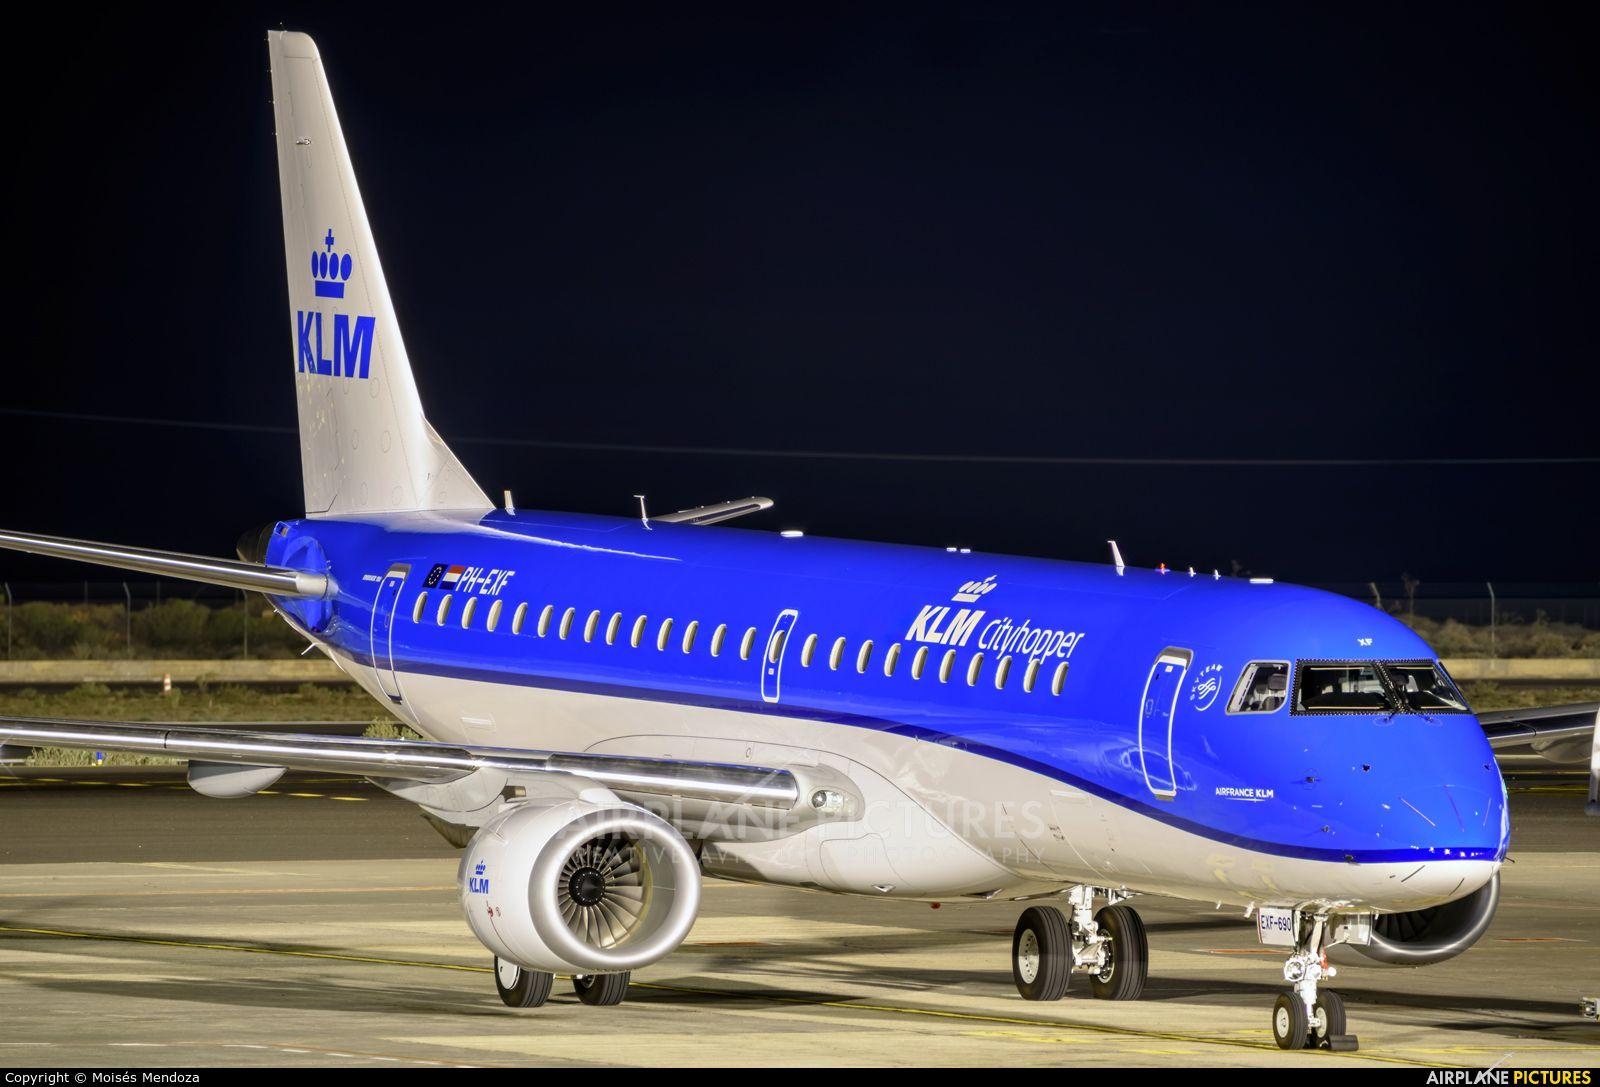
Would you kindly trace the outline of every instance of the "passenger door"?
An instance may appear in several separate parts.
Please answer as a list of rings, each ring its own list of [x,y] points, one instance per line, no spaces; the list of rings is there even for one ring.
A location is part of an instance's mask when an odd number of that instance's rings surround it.
[[[371,656],[381,689],[392,702],[399,703],[403,700],[394,666],[392,641],[394,618],[400,595],[409,572],[409,565],[397,564],[391,567],[376,592],[370,628]]]
[[[1179,647],[1167,647],[1157,658],[1147,678],[1140,704],[1138,737],[1142,772],[1148,788],[1158,798],[1171,800],[1176,796],[1176,779],[1172,760],[1173,740],[1172,731],[1177,699],[1193,657],[1192,651]]]
[[[779,701],[780,684],[782,665],[790,635],[798,617],[797,610],[789,609],[780,613],[776,620],[767,640],[761,663],[761,696],[764,702],[775,703]]]

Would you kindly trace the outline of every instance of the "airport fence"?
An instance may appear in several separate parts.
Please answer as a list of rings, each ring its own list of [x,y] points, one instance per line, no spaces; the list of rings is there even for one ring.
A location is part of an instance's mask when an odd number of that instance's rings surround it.
[[[35,583],[0,582],[0,606],[3,610],[2,649],[6,660],[139,658],[152,656],[181,659],[273,659],[293,657],[305,649],[305,641],[277,617],[261,595],[183,582],[144,580],[109,582],[83,580],[75,582]]]

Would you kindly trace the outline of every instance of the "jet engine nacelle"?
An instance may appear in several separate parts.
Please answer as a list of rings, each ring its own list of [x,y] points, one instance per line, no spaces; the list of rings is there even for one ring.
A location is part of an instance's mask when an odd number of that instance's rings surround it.
[[[620,801],[576,798],[551,802],[532,800],[518,804],[487,821],[467,845],[458,873],[463,911],[476,937],[498,957],[532,970],[590,973],[622,972],[649,965],[678,947],[698,915],[700,876],[697,860],[684,838],[660,817]]]
[[[1489,927],[1498,905],[1500,878],[1497,872],[1492,879],[1470,895],[1442,905],[1409,912],[1378,915],[1373,921],[1370,942],[1364,945],[1343,945],[1336,950],[1348,949],[1383,964],[1409,966],[1427,965],[1455,957],[1473,945]],[[1340,955],[1344,961],[1352,961],[1349,955]]]

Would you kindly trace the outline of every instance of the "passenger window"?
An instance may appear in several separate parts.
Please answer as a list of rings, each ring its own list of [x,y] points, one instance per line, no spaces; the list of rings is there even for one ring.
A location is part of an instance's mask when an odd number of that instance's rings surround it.
[[[727,632],[727,628],[726,624],[719,624],[714,632],[711,644],[711,654],[714,658],[719,657],[722,650]]]
[[[982,653],[975,653],[969,665],[967,672],[966,680],[969,686],[975,686],[982,670],[984,657]]]
[[[659,629],[657,640],[657,647],[658,651],[665,651],[668,644],[673,626],[673,619],[669,617],[664,619]]]
[[[1067,676],[1069,667],[1067,662],[1063,661],[1058,666],[1055,671],[1052,681],[1052,694],[1055,696],[1061,696]]]
[[[646,616],[640,615],[635,622],[631,632],[630,641],[632,648],[638,648],[641,644],[644,632],[648,621]]]
[[[887,677],[892,677],[896,668],[902,648],[900,643],[894,643],[890,647],[886,655],[884,666],[884,675]]]
[[[537,624],[537,633],[539,637],[547,637],[554,609],[552,604],[547,604],[541,611]],[[525,604],[518,607],[518,620],[514,625],[516,632],[520,634],[522,627],[521,618],[526,608]]]
[[[957,654],[956,650],[950,649],[945,654],[941,662],[939,676],[940,682],[944,683],[948,682],[953,672],[953,669]]]
[[[803,645],[801,655],[801,661],[802,667],[810,667],[818,642],[818,635],[814,633],[809,635]]]
[[[428,595],[425,591],[419,593],[415,601],[412,618],[414,624],[420,623],[426,604]]]
[[[436,618],[436,624],[442,626],[446,623],[451,609],[452,595],[447,593],[441,599],[437,609]]]
[[[1033,693],[1041,663],[1041,658],[1032,658],[1025,672],[1023,684],[1025,693]]]
[[[576,609],[570,606],[564,613],[560,624],[558,636],[562,640],[566,640],[568,637],[575,619]]]
[[[770,639],[767,654],[767,663],[776,665],[782,656],[783,649],[787,636],[787,631],[779,630]]]
[[[1012,657],[1008,655],[1001,658],[998,663],[995,678],[995,686],[997,690],[1003,689],[1007,681],[1012,661]]]
[[[619,611],[613,614],[608,623],[605,635],[605,641],[607,645],[614,645],[615,643],[622,619],[622,615]]]
[[[1244,667],[1227,708],[1228,713],[1233,714],[1274,712],[1283,706],[1287,699],[1290,666],[1288,662],[1274,661],[1252,661]]]
[[[682,641],[682,650],[684,654],[688,654],[692,651],[697,635],[699,624],[697,620],[691,620],[687,626]]]
[[[841,636],[836,639],[830,652],[829,663],[830,670],[837,671],[840,666],[846,646],[846,638]]]
[[[920,646],[914,656],[912,664],[912,675],[914,679],[921,679],[924,671],[927,659],[929,654],[929,650],[927,646]]]
[[[757,633],[756,628],[750,627],[746,632],[742,640],[740,648],[740,660],[748,660],[751,654],[755,637]]]
[[[477,596],[469,597],[469,598],[464,608],[461,621],[461,625],[463,629],[470,629],[471,623],[474,616],[478,600]]]
[[[503,609],[503,602],[497,599],[492,603],[487,625],[489,631],[493,632],[497,630]],[[513,617],[514,621],[519,617],[515,612]]]
[[[869,639],[864,642],[858,652],[857,665],[858,674],[864,674],[869,664],[873,648],[873,642]]]
[[[600,610],[593,610],[588,617],[584,630],[583,638],[585,642],[592,642],[596,633],[601,616]]]

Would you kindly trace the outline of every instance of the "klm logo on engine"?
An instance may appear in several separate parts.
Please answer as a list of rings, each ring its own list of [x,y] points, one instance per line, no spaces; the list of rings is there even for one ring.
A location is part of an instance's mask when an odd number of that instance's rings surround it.
[[[375,317],[335,312],[327,316],[320,310],[296,310],[297,372],[316,375],[368,379],[375,332]],[[321,249],[311,252],[311,268],[315,296],[320,299],[343,299],[354,270],[352,254],[336,252],[334,232],[329,227]]]
[[[469,877],[468,884],[469,893],[488,895],[490,882],[486,874],[486,863],[480,860],[475,866],[473,876]]]

